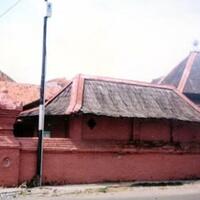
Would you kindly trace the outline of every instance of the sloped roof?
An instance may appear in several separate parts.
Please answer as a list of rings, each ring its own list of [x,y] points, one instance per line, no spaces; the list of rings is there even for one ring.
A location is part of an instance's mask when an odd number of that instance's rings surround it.
[[[1,109],[6,110],[4,109],[9,110],[20,110],[21,112],[22,108],[22,104],[19,102],[12,99],[9,95],[4,93],[0,93],[0,109],[3,110]]]
[[[200,94],[200,52],[196,51],[193,51],[180,63],[166,76],[159,81],[158,84],[172,85],[176,87],[179,92],[186,94]]]
[[[0,81],[6,81],[11,82],[15,82],[13,79],[6,74],[4,72],[0,71]]]
[[[69,81],[64,77],[60,78],[58,78],[52,79],[46,82],[48,83],[46,83],[49,87],[52,86],[61,87],[61,88],[65,86]]]
[[[0,93],[8,95],[10,99],[14,100],[13,101],[21,103],[23,105],[25,105],[36,100],[38,100],[39,96],[39,85],[20,83],[14,82],[0,81]],[[48,99],[55,95],[62,87],[58,85],[52,85],[51,83],[49,86],[47,82],[46,93],[46,98]]]
[[[91,77],[83,75],[79,75],[71,81],[68,85],[53,98],[46,103],[46,115],[69,115],[75,113],[79,113],[101,115],[113,117],[122,117],[145,118],[156,118],[173,119],[185,121],[200,121],[200,113],[197,107],[184,96],[171,87],[136,82],[102,77]],[[38,108],[28,110],[21,113],[20,116],[33,116],[38,115]]]

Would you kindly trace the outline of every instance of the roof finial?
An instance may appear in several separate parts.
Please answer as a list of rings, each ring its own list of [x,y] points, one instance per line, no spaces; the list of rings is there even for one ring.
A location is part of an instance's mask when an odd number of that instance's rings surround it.
[[[195,39],[193,42],[193,51],[199,51],[199,41]]]

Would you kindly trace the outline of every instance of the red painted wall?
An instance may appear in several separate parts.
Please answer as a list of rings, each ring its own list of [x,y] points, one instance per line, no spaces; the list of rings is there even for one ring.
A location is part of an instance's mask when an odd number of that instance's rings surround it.
[[[170,140],[170,122],[166,120],[138,120],[139,122],[140,136],[140,140],[145,141],[158,141],[169,142]]]
[[[120,146],[101,148],[92,149],[86,146],[82,148],[72,141],[66,139],[62,139],[55,141],[55,139],[48,139],[45,141],[44,162],[44,173],[43,182],[50,184],[81,183],[91,183],[109,181],[131,181],[138,180],[136,181],[153,180],[151,181],[160,180],[166,180],[187,179],[200,178],[200,152],[198,153],[179,150],[178,152],[175,148],[161,149],[148,149],[126,148],[122,149]],[[30,180],[35,174],[36,158],[35,156],[36,152],[36,145],[27,146],[30,141],[26,142],[24,138],[21,142],[23,148],[20,163],[20,177],[19,182],[21,183],[26,180]],[[56,148],[54,147],[58,144],[62,147]]]
[[[178,122],[173,124],[173,138],[175,142],[185,143],[190,142],[200,142],[200,124],[196,123],[192,123],[186,124],[182,122]]]
[[[24,182],[29,181],[36,175],[37,154],[37,138],[17,138],[18,143],[19,142],[20,146],[20,150],[19,169],[19,177],[18,181],[20,184]]]
[[[19,158],[20,154],[19,149],[19,144],[16,140],[13,135],[13,125],[16,119],[16,117],[19,113],[21,111],[17,110],[12,110],[2,109],[1,107],[0,112],[0,185],[7,186],[14,186],[18,184],[19,170]]]
[[[131,181],[138,180],[136,181],[153,180],[170,180],[185,179],[200,178],[200,155],[194,154],[188,154],[184,155],[167,153],[161,154],[163,153],[129,153],[125,154],[115,153],[96,153],[92,152],[88,153],[83,152],[81,153],[72,153],[66,152],[65,154],[61,153],[51,154],[53,153],[46,153],[44,159],[44,182],[67,183],[91,183],[109,181]]]
[[[171,125],[168,121],[162,120],[115,119],[104,117],[94,117],[96,124],[93,130],[86,125],[91,116],[87,114],[87,117],[81,116],[74,116],[69,118],[68,125],[68,133],[71,138],[46,138],[44,142],[44,161],[43,165],[44,171],[44,182],[57,184],[72,183],[89,183],[106,181],[161,180],[191,179],[196,178],[200,178],[200,142],[199,138],[200,126],[196,124],[180,123],[174,122]],[[11,124],[9,131],[0,130],[0,185],[10,186],[20,184],[33,178],[36,172],[36,160],[37,138],[13,138]],[[162,147],[133,145],[135,144],[129,142],[130,140],[151,141],[160,140],[169,143]],[[181,148],[169,142],[172,135],[174,140],[182,144]],[[59,136],[66,135],[62,128],[58,130]],[[64,123],[60,122],[59,126]],[[192,142],[196,144],[190,144]]]
[[[122,118],[116,118],[118,119],[107,117],[101,117],[89,115],[83,118],[83,129],[82,136],[83,134],[83,139],[90,140],[129,140],[131,136],[132,132],[132,119]],[[96,124],[95,127],[91,128],[88,126],[89,120],[93,120]]]
[[[167,150],[156,149],[154,150],[127,148],[123,150],[120,147],[116,148],[98,148],[94,149],[83,147],[85,148],[80,149],[72,142],[62,142],[62,147],[58,148],[55,148],[56,144],[55,139],[50,139],[55,146],[52,148],[47,142],[44,153],[44,178],[43,176],[44,183],[53,184],[78,183],[90,183],[108,181],[132,181],[136,180],[140,181],[149,180],[166,180],[187,179],[200,178],[200,153],[177,151],[172,148]],[[4,155],[8,155],[15,160],[8,169],[1,169],[0,183],[9,186],[20,184],[26,181],[30,181],[35,174],[36,170],[36,145],[33,145],[34,141],[32,142],[33,149],[21,143],[22,144],[20,157],[16,156],[16,152],[1,151]],[[19,168],[19,175],[17,173]]]
[[[15,147],[8,146],[3,148],[1,146],[0,149],[0,185],[3,186],[14,186],[18,185],[19,171],[19,149],[18,149]]]
[[[72,118],[72,115],[69,119],[68,124],[69,138],[71,138],[73,140],[82,140],[82,121],[83,117],[81,116],[75,116],[77,117],[73,116]]]

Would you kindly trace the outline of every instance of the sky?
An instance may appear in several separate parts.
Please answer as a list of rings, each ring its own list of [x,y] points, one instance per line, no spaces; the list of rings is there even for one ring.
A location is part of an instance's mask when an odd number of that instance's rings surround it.
[[[200,0],[51,0],[53,10],[52,17],[48,19],[47,44],[47,80],[62,77],[69,79],[79,73],[120,78],[143,81],[150,81],[155,78],[165,75],[182,60],[193,50],[193,40],[200,40]],[[44,0],[21,0],[14,8],[0,19],[0,70],[6,73],[16,81],[39,84],[40,82],[42,59],[42,38],[43,20],[45,5]],[[0,0],[0,15],[16,2],[16,0]]]

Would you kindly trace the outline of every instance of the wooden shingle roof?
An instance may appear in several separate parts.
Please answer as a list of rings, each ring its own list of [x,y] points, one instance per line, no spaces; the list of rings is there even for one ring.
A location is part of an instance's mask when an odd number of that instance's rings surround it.
[[[193,121],[200,122],[200,113],[197,107],[183,95],[171,87],[159,85],[155,85],[146,83],[141,83],[133,81],[123,80],[101,77],[91,77],[83,75],[78,75],[65,87],[55,96],[46,103],[46,115],[68,115],[77,113],[101,115],[113,117],[145,118],[172,119],[184,121]],[[20,114],[21,117],[32,116],[38,115],[38,108],[25,111]]]

